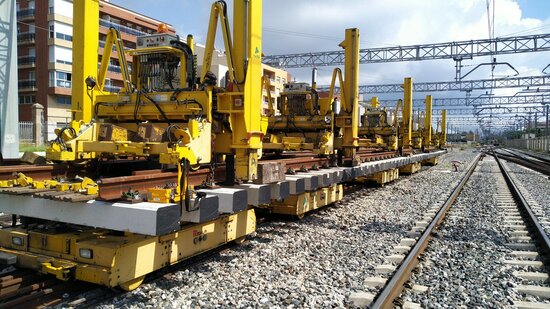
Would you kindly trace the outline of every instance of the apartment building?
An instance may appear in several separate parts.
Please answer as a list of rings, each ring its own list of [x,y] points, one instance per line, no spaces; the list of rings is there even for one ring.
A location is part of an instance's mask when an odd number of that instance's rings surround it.
[[[274,104],[275,104],[274,108],[277,109],[276,102],[280,95],[280,93],[284,91],[284,84],[291,82],[291,74],[285,70],[273,67],[263,63],[263,74],[269,78],[270,82],[270,87],[271,97],[275,100]],[[268,100],[267,95],[265,90],[263,91],[264,97],[263,103],[262,105],[264,114],[267,114],[268,110]]]
[[[35,103],[39,103],[44,106],[44,120],[51,124],[62,125],[70,121],[72,74],[73,5],[72,0],[16,0],[17,9],[19,96],[19,113],[20,121],[31,121],[31,106]],[[105,1],[100,1],[99,38],[98,65],[101,59],[105,45],[106,36],[110,27],[118,29],[124,42],[124,46],[129,49],[135,48],[136,37],[156,32],[159,25],[163,22],[132,11]],[[111,56],[106,89],[112,91],[117,91],[122,85],[122,77],[117,53],[113,52]],[[168,24],[169,31],[175,34],[175,29]],[[128,63],[131,67],[131,57]]]

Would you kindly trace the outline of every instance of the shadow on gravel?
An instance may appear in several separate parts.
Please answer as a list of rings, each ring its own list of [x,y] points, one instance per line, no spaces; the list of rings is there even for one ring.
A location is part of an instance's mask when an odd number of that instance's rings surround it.
[[[499,246],[505,246],[507,242],[506,237],[502,232],[484,228],[477,228],[474,230],[470,230],[465,227],[464,229],[460,228],[456,228],[451,231],[447,230],[446,232],[442,233],[438,231],[433,233],[433,237],[446,241],[453,242],[482,242],[493,243]]]
[[[392,222],[386,221],[370,221],[362,226],[361,225],[360,230],[368,232],[372,232],[377,233],[381,232],[390,233],[395,233],[402,234],[407,232],[410,228],[410,224],[397,224]]]

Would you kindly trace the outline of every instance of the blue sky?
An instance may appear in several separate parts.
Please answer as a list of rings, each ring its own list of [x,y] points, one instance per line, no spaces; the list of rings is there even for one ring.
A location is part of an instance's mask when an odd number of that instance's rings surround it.
[[[548,19],[550,12],[550,1],[546,0],[517,0],[522,10],[525,17],[535,18],[540,19]]]

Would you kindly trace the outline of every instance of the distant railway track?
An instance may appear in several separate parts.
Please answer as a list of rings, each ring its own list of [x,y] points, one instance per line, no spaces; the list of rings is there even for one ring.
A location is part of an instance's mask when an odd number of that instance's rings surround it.
[[[393,308],[397,305],[403,305],[403,300],[400,299],[401,294],[411,277],[412,273],[420,261],[439,225],[445,220],[445,216],[460,195],[465,185],[469,180],[475,169],[479,160],[476,160],[469,169],[456,188],[426,227],[408,253],[390,278],[376,296],[369,308]],[[525,234],[521,233],[534,242],[535,246],[543,261],[547,261],[550,257],[550,239],[535,214],[529,203],[522,194],[518,186],[514,181],[499,158],[506,158],[510,157],[492,152],[490,154],[494,156],[506,185],[500,188],[497,195],[497,200],[499,204],[506,208],[505,211],[510,218],[517,218],[523,220],[523,224],[518,225],[518,231],[525,229]],[[521,287],[527,291],[525,293],[529,294],[529,288]],[[530,305],[520,301],[522,305],[528,306]],[[522,161],[528,161],[528,159],[523,158]]]
[[[550,161],[547,157],[513,149],[504,148],[500,148],[491,153],[491,154],[505,160],[515,163],[533,170],[543,174],[550,177]]]

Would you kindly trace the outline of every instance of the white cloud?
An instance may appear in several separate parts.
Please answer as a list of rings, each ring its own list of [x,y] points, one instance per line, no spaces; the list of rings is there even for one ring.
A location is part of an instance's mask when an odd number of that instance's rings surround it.
[[[486,0],[418,0],[414,1],[384,0],[365,1],[361,0],[338,1],[332,0],[306,0],[296,1],[283,0],[279,1],[264,1],[264,27],[300,32],[300,36],[264,31],[264,54],[281,54],[288,53],[339,50],[338,43],[344,38],[344,28],[355,27],[361,29],[361,48],[396,45],[407,45],[488,38],[489,34],[486,4]],[[451,59],[416,62],[390,63],[362,65],[360,73],[360,84],[374,84],[399,83],[407,76],[412,76],[414,81],[449,81],[455,78],[455,62]],[[532,34],[529,29],[538,28],[549,23],[550,19],[542,20],[523,17],[521,8],[515,0],[497,0],[495,6],[495,36],[499,36]],[[523,76],[532,75],[540,75],[542,68],[548,64],[547,52],[541,53],[497,56],[497,62],[510,62]],[[466,78],[471,79],[481,79],[490,78],[491,74],[490,66],[484,66],[473,72]],[[463,61],[463,75],[479,63],[491,61],[490,56]],[[318,84],[329,84],[332,68],[320,68]],[[310,69],[290,69],[298,80],[310,81]],[[504,66],[497,66],[494,75],[513,75],[514,71]],[[498,95],[512,95],[522,89],[498,89],[493,92]],[[447,93],[433,93],[434,97],[461,97],[466,94],[457,92]],[[383,98],[398,98],[401,94],[384,94]],[[427,93],[417,93],[414,98],[423,98]],[[480,91],[471,95],[476,96],[486,91]],[[309,37],[305,34],[315,34]]]
[[[394,44],[405,45],[488,38],[488,32],[486,4],[485,0],[455,0],[445,1],[433,0],[401,1],[397,0],[375,1],[352,0],[348,1],[320,0],[293,1],[284,0],[280,1],[264,1],[264,27],[286,30],[308,34],[320,35],[331,38],[343,38],[345,27],[358,27],[361,31],[361,47],[370,47],[386,46]],[[407,74],[414,74],[415,79],[420,81],[443,80],[450,80],[454,78],[454,61],[431,61],[376,65],[362,65],[362,83],[371,83],[376,82],[371,77],[379,77],[378,83],[401,80]],[[272,54],[315,51],[338,50],[338,40],[322,39],[313,37],[295,36],[264,31],[264,54]],[[496,4],[495,21],[496,35],[499,36],[541,26],[545,21],[529,18],[523,18],[519,5],[514,0],[499,0]],[[518,65],[532,69],[545,66],[529,62],[529,57],[518,57]],[[325,69],[320,75],[320,82],[330,80],[330,69]],[[309,70],[296,70],[296,77],[309,79]],[[472,61],[464,61],[465,66],[490,60],[477,58]]]

